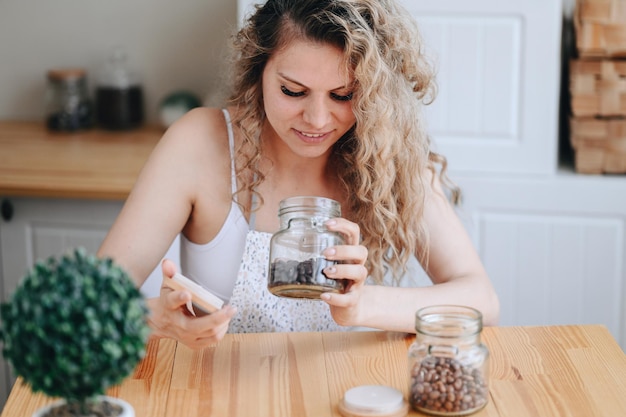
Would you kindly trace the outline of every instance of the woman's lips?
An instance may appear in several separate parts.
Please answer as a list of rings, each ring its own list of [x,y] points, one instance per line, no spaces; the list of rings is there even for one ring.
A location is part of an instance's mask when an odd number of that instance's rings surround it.
[[[302,131],[294,129],[295,131],[302,140],[308,143],[319,143],[323,141],[330,133],[328,132],[321,133],[307,132]]]

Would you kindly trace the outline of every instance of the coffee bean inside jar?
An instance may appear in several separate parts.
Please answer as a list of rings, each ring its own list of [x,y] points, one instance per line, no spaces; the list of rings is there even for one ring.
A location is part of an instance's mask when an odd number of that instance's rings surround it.
[[[319,299],[321,294],[325,292],[342,292],[345,288],[345,280],[337,280],[328,278],[323,272],[325,268],[336,264],[335,261],[327,260],[323,255],[323,251],[329,247],[344,244],[343,236],[339,233],[328,230],[325,225],[326,221],[332,218],[341,216],[340,206],[338,202],[327,198],[310,196],[298,196],[282,200],[279,207],[280,230],[273,234],[270,243],[270,254],[268,280],[268,290],[274,295],[283,297],[296,298]]]
[[[447,358],[429,357],[420,363],[416,363],[411,373],[410,402],[415,409],[437,415],[462,415],[472,413],[484,407],[487,403],[488,389],[486,382],[480,370],[475,368],[465,366],[455,359]]]
[[[442,416],[462,416],[474,413],[487,405],[489,397],[489,351],[480,339],[482,328],[482,315],[478,310],[464,306],[445,305],[424,307],[416,312],[416,339],[409,349],[409,402],[413,409],[428,414]]]
[[[300,262],[293,260],[277,259],[273,261],[270,267],[269,289],[273,294],[286,297],[299,298],[312,298],[317,299],[322,292],[339,292],[343,290],[345,285],[344,280],[336,280],[326,277],[323,271],[326,267],[336,264],[336,262],[327,260],[323,258],[319,257]]]

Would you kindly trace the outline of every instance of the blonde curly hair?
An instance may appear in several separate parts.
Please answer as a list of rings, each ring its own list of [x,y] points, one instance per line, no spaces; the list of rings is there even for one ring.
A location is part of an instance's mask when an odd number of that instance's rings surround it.
[[[259,133],[265,119],[261,81],[264,68],[270,56],[294,39],[303,39],[336,46],[343,50],[346,69],[353,75],[355,81],[352,105],[357,124],[335,144],[330,162],[346,192],[348,207],[343,207],[352,219],[358,219],[364,244],[370,253],[367,266],[373,281],[380,284],[390,267],[394,278],[398,278],[406,271],[405,266],[411,254],[417,254],[422,265],[427,259],[428,238],[423,219],[428,178],[438,175],[451,192],[452,199],[456,202],[460,196],[458,188],[446,178],[446,159],[431,150],[431,143],[422,123],[421,110],[423,102],[427,104],[435,97],[434,71],[423,52],[420,34],[411,15],[393,0],[269,0],[258,6],[234,39],[233,85],[230,103],[238,108],[233,123],[242,132],[243,142],[237,150],[239,193],[246,191],[250,196],[265,177],[256,167],[262,155]],[[433,175],[423,175],[429,169]]]

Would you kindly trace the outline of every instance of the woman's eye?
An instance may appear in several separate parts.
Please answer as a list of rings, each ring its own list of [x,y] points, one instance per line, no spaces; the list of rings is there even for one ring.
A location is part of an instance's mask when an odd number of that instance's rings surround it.
[[[350,93],[346,95],[340,95],[333,93],[331,93],[331,97],[336,100],[339,101],[350,101],[353,97],[353,93]]]
[[[306,93],[302,92],[295,92],[288,89],[284,86],[281,86],[281,89],[282,93],[288,96],[293,97],[299,97],[304,95]]]

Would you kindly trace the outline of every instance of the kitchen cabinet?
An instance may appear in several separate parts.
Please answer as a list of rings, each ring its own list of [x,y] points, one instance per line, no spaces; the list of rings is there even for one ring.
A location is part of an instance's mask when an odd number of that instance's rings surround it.
[[[81,246],[92,253],[96,251],[121,208],[122,203],[117,201],[98,201],[70,199],[4,198],[4,204],[12,207],[13,214],[10,219],[0,220],[0,259],[2,263],[2,299],[6,300],[15,289],[19,281],[37,260],[64,253],[70,248]],[[0,387],[0,402],[4,403],[8,392],[7,388],[12,386],[14,377],[5,369]]]
[[[549,178],[534,177],[498,178],[470,175],[458,176],[457,181],[466,196],[458,212],[469,231],[500,297],[502,325],[605,324],[622,347],[626,350],[626,322],[624,313],[626,296],[626,177],[584,176],[563,169]]]
[[[3,291],[7,296],[13,292],[18,281],[33,264],[37,260],[64,253],[70,248],[82,246],[91,253],[96,251],[120,210],[123,203],[119,201],[105,201],[69,199],[5,198],[13,207],[13,217],[9,220],[3,220],[0,224],[0,241],[3,264],[2,274],[3,278]]]

